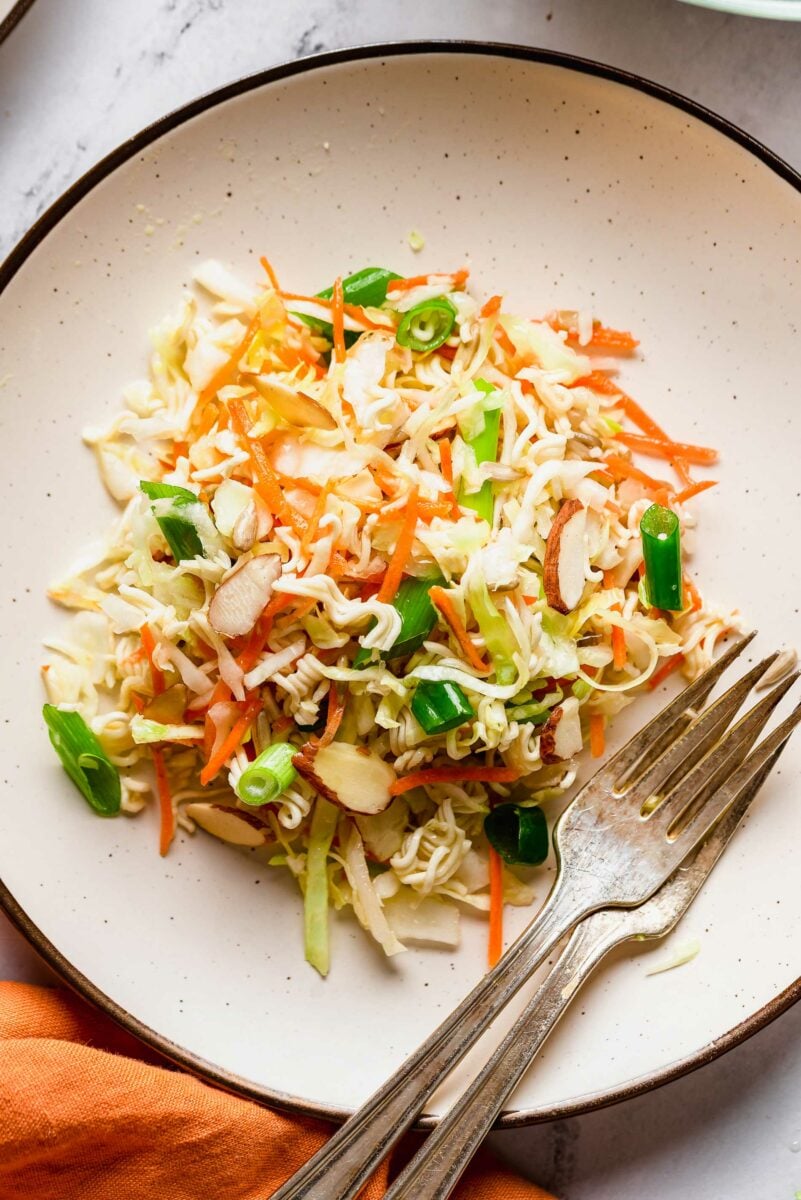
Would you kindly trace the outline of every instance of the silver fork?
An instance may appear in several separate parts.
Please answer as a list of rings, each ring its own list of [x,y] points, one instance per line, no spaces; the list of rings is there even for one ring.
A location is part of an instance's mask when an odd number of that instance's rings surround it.
[[[649,900],[634,909],[608,908],[593,913],[577,926],[557,962],[493,1055],[390,1187],[384,1200],[446,1200],[490,1129],[505,1102],[576,995],[603,958],[616,947],[631,939],[658,939],[668,934],[685,914],[729,842],[755,796],[778,759],[799,716],[794,716],[761,745],[722,786],[731,799],[731,806],[709,837]]]
[[[718,699],[700,712],[721,676],[753,638],[754,634],[732,645],[711,668],[672,701],[595,774],[565,809],[553,831],[558,869],[553,887],[540,913],[456,1009],[299,1172],[274,1193],[274,1200],[351,1200],[398,1139],[414,1122],[432,1093],[562,938],[584,917],[608,905],[632,907],[647,901],[709,832],[729,803],[715,790],[743,760],[792,680],[777,684],[726,737],[724,733],[752,687],[776,658],[775,654],[760,662]],[[682,813],[687,813],[681,828],[675,822]]]

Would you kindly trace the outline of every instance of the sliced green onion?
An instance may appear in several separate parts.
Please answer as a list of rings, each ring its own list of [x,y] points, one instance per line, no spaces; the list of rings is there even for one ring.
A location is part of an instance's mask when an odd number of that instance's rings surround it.
[[[553,708],[557,706],[563,698],[563,693],[560,687],[553,692],[549,693],[539,701],[528,701],[524,703],[508,705],[506,711],[508,719],[523,723],[541,724],[547,721]]]
[[[418,304],[403,315],[396,334],[397,344],[419,352],[427,352],[435,350],[445,342],[450,335],[456,320],[457,312],[453,304],[444,296],[429,299]]]
[[[679,519],[671,509],[653,503],[645,512],[640,523],[640,528],[646,573],[646,588],[650,604],[657,608],[670,611],[681,611],[683,607],[682,563]]]
[[[490,843],[504,861],[510,864],[536,865],[545,861],[549,852],[549,840],[547,822],[543,810],[537,806],[523,806],[513,803],[503,803],[495,806],[484,819],[484,830]]]
[[[306,960],[323,976],[328,974],[330,958],[328,920],[329,894],[327,863],[328,855],[338,822],[339,808],[318,794],[311,821],[306,859],[306,873],[304,897],[304,943]]]
[[[148,481],[140,481],[140,489],[155,503],[150,506],[176,562],[204,555],[204,549],[196,527],[186,512],[180,511],[200,502],[195,494],[187,489],[178,486]],[[158,505],[158,501],[170,500],[170,505]]]
[[[388,286],[391,281],[402,278],[401,276],[384,268],[366,267],[343,279],[342,284],[344,302],[361,307],[380,307],[386,301]],[[331,299],[333,295],[333,286],[317,294],[320,298]]]
[[[501,410],[500,405],[493,407],[485,407],[483,429],[475,436],[466,441],[467,447],[472,451],[477,466],[485,462],[495,462],[497,458]],[[457,500],[460,505],[470,508],[489,524],[493,524],[494,508],[493,486],[491,480],[485,480],[479,491],[471,494],[465,492],[463,482],[460,486]],[[483,379],[477,379],[473,381],[477,390],[490,397],[495,391],[494,387]]]
[[[362,307],[380,307],[386,302],[388,284],[392,281],[403,277],[384,268],[368,267],[360,270],[342,280],[343,298],[345,303]],[[324,336],[331,338],[333,334],[332,323],[305,314],[294,313],[301,320]],[[347,346],[353,345],[360,335],[357,331],[345,330],[345,342]],[[332,299],[333,287],[329,287],[316,294],[321,299]]]
[[[500,614],[491,597],[484,578],[479,572],[473,573],[466,590],[467,599],[492,660],[497,683],[503,686],[510,684],[517,678],[518,672],[514,662],[514,655],[519,652],[518,644],[506,619]]]
[[[411,712],[425,732],[430,735],[440,734],[461,726],[475,715],[474,710],[462,688],[456,683],[422,680],[417,686],[411,702]]]
[[[241,774],[236,784],[236,794],[243,803],[253,806],[260,806],[276,800],[292,783],[298,774],[291,761],[297,752],[297,747],[288,743],[274,743],[266,748]]]
[[[50,740],[67,774],[95,811],[106,816],[115,815],[120,811],[121,797],[121,784],[118,770],[111,762],[97,739],[78,712],[65,711],[46,703],[43,707],[43,716],[48,728]]]
[[[441,576],[422,579],[407,577],[402,581],[392,602],[401,617],[401,629],[390,650],[381,654],[380,659],[389,660],[407,656],[419,648],[434,628],[438,615],[430,599],[429,591],[432,586],[445,582]],[[373,650],[361,646],[354,659],[353,665],[356,669],[369,665],[373,659]]]
[[[591,694],[594,689],[592,685],[579,677],[571,686],[571,691],[574,696],[581,701],[587,698]]]

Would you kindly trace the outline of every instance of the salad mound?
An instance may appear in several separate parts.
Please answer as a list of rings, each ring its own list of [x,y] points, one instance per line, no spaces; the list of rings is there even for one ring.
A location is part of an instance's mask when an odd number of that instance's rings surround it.
[[[45,717],[54,747],[75,785],[102,816],[158,807],[160,853],[170,852],[178,828],[264,851],[266,861],[293,874],[304,896],[306,959],[324,975],[329,967],[329,910],[347,908],[390,956],[412,942],[454,947],[464,905],[489,916],[491,962],[501,951],[503,905],[532,903],[531,867],[549,854],[548,808],[572,786],[583,744],[602,756],[607,723],[640,692],[678,669],[691,679],[710,662],[717,639],[735,625],[733,614],[706,606],[684,567],[695,525],[691,501],[713,482],[694,482],[689,467],[717,460],[710,448],[675,441],[617,384],[617,366],[636,353],[637,340],[582,313],[558,311],[535,321],[507,312],[499,295],[480,303],[468,292],[468,271],[404,278],[381,268],[365,268],[313,297],[286,292],[265,259],[265,283],[253,288],[214,260],[195,271],[196,290],[153,333],[149,377],[124,389],[124,408],[107,429],[85,432],[106,486],[123,510],[104,542],[49,593],[74,613],[68,638],[47,641]],[[636,454],[661,463],[657,475],[633,461]]]

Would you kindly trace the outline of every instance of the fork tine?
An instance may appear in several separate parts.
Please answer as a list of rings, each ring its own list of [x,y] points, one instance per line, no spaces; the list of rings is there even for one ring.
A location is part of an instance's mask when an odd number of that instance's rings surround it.
[[[642,729],[629,740],[602,768],[596,777],[611,785],[621,781],[625,773],[656,746],[662,751],[697,714],[688,715],[688,710],[703,706],[723,673],[753,640],[757,632],[752,632],[734,643],[696,680],[671,701]]]
[[[763,698],[751,707],[745,715],[729,730],[706,756],[683,777],[681,781],[654,810],[651,819],[668,828],[668,836],[673,837],[675,823],[687,819],[706,802],[713,792],[745,758],[762,732],[771,715],[789,689],[799,678],[798,671],[778,684]]]
[[[729,777],[713,796],[690,820],[677,835],[674,844],[689,851],[704,838],[745,787],[760,774],[776,751],[782,748],[801,720],[801,704],[799,704],[787,718],[756,747],[746,759]]]
[[[686,880],[691,897],[698,891],[725,849],[786,747],[786,739],[769,757],[766,763],[749,779],[741,784],[734,799],[728,809],[696,852],[679,870],[665,886],[681,886],[680,881],[684,881],[686,876],[697,876]]]
[[[623,785],[626,797],[640,809],[649,799],[661,790],[667,791],[679,778],[684,777],[718,740],[757,681],[776,658],[775,654],[761,661],[696,718],[687,730],[678,737],[642,774],[635,776],[632,782]]]

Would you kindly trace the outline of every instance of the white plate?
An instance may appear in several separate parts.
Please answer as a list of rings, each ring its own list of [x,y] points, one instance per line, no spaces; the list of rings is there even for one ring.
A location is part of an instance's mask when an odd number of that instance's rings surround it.
[[[156,815],[105,822],[93,815],[60,772],[40,722],[39,642],[60,620],[42,596],[47,583],[103,525],[110,510],[79,431],[117,411],[121,386],[144,370],[147,328],[171,308],[196,259],[215,254],[254,278],[265,252],[291,287],[314,291],[342,272],[375,262],[409,273],[472,263],[475,286],[485,295],[504,290],[511,308],[536,314],[553,307],[587,307],[642,337],[643,359],[624,370],[624,383],[675,434],[721,447],[720,487],[703,499],[697,578],[710,595],[742,607],[773,642],[800,641],[798,330],[801,201],[794,172],[724,122],[653,86],[577,60],[517,48],[408,45],[339,53],[273,70],[199,101],[123,146],[60,200],[13,254],[0,277],[0,399],[4,454],[0,644],[4,669],[0,857],[6,909],[74,985],[181,1061],[256,1096],[334,1116],[357,1105],[465,994],[484,968],[485,926],[469,920],[459,953],[412,952],[388,964],[349,919],[336,922],[332,975],[322,982],[302,960],[299,900],[288,880],[209,838],[180,836],[166,861],[156,854]],[[772,1018],[797,995],[801,743],[791,747],[759,806],[677,936],[700,935],[701,955],[683,969],[649,979],[644,972],[665,950],[620,953],[584,994],[516,1095],[507,1124],[589,1107],[641,1090],[702,1062]],[[414,257],[406,241],[413,227],[425,233],[426,248]]]

